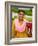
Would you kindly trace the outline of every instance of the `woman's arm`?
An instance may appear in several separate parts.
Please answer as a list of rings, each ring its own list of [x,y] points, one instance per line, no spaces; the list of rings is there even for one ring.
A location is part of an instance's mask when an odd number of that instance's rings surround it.
[[[26,27],[26,33],[29,34],[29,30],[27,26]]]
[[[30,37],[32,36],[28,27],[26,25],[26,32],[29,38]]]

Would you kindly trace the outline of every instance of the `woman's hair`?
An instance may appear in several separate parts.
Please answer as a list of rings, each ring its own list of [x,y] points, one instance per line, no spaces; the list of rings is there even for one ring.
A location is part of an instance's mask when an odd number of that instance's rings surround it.
[[[23,10],[19,10],[18,13],[23,12],[25,15],[25,11]]]

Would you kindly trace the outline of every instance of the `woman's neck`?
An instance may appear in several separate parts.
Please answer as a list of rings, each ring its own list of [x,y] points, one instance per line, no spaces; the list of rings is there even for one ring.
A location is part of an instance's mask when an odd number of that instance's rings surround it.
[[[22,25],[23,24],[23,20],[20,20],[19,18],[19,24]]]
[[[23,22],[23,20],[19,20],[19,22]]]

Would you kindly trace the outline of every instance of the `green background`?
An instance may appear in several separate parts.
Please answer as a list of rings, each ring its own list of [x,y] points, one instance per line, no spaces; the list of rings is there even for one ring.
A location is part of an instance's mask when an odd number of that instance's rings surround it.
[[[25,15],[30,16],[31,16],[31,17],[29,17],[25,18],[29,21],[32,21],[32,13],[32,9],[30,8],[28,8],[23,11],[25,11]],[[18,10],[20,10],[16,7],[12,7],[11,10],[11,12],[18,13]],[[12,16],[12,20],[13,20],[18,17],[16,16],[14,16],[14,19]],[[28,11],[28,9],[29,9],[29,10]]]

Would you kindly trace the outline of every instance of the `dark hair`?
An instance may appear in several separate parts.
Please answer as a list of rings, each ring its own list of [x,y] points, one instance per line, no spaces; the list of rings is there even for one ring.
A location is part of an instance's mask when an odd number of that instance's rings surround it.
[[[23,12],[25,15],[25,11],[23,10],[19,10],[18,13]]]

